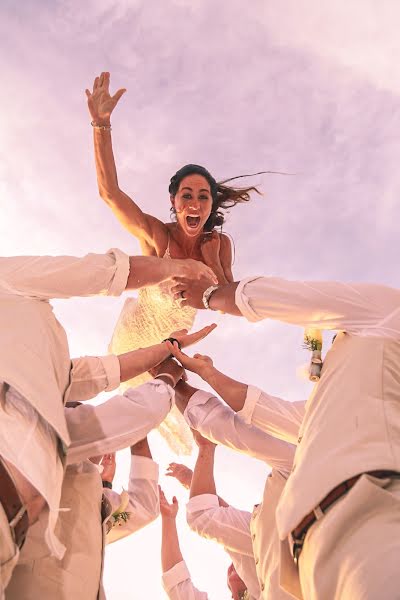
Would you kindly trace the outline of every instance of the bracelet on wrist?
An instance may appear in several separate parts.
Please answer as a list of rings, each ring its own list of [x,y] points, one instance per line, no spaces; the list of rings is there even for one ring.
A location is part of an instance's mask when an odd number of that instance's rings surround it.
[[[112,129],[111,124],[109,125],[100,125],[95,122],[96,121],[91,121],[91,126],[95,129],[106,131],[111,131]]]
[[[212,295],[219,287],[220,286],[214,285],[206,289],[203,294],[202,299],[203,306],[207,309],[210,309],[209,303]]]
[[[104,480],[102,480],[102,484],[103,488],[105,488],[112,489],[112,483],[108,481]]]
[[[169,341],[172,345],[176,342],[178,346],[179,350],[182,350],[182,347],[180,343],[176,338],[170,337],[163,340],[162,339],[162,343]]]

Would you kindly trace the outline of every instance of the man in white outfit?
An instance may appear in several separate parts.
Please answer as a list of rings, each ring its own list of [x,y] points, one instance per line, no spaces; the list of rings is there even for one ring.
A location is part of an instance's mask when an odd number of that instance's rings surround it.
[[[67,466],[62,488],[61,503],[62,509],[56,527],[56,534],[66,547],[66,551],[61,561],[50,555],[44,540],[43,523],[40,519],[30,528],[18,562],[5,593],[6,600],[29,600],[46,599],[69,600],[73,598],[89,600],[106,600],[102,582],[105,545],[134,533],[156,519],[159,513],[158,466],[152,459],[146,437],[131,447],[131,464],[128,488],[122,495],[112,490],[111,482],[105,467],[101,475],[98,466],[89,459]]]
[[[71,363],[65,331],[54,316],[49,300],[53,298],[68,298],[74,296],[119,295],[126,289],[133,289],[165,280],[183,269],[189,271],[191,276],[198,276],[205,266],[195,261],[166,261],[152,257],[129,257],[117,249],[103,255],[90,254],[82,258],[68,257],[24,257],[0,258],[0,421],[1,425],[0,450],[0,599],[4,592],[18,558],[28,528],[47,506],[45,537],[50,553],[59,559],[65,550],[54,532],[59,507],[66,449],[71,442],[63,404],[68,400],[80,400],[91,395],[92,389],[100,379],[102,389],[111,390],[118,386],[120,382],[146,370],[166,357],[165,344],[120,356],[86,357]],[[99,438],[101,432],[97,431],[94,437]]]
[[[298,567],[303,596],[309,600],[381,600],[394,600],[399,597],[400,581],[398,562],[400,549],[400,290],[381,285],[331,282],[294,282],[276,278],[256,277],[218,288],[202,282],[193,285],[183,279],[176,288],[176,294],[185,297],[181,302],[245,316],[250,322],[270,318],[300,326],[340,331],[325,359],[320,379],[306,405],[306,413],[300,432],[292,473],[285,487],[277,509],[277,521],[280,537],[283,542],[283,580],[293,566],[284,551],[285,543]],[[262,402],[255,398],[247,403],[243,411],[247,420],[261,426]]]

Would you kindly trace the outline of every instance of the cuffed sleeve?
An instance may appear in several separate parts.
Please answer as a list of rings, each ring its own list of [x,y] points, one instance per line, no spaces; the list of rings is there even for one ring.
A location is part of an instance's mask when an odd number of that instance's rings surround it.
[[[400,327],[400,290],[386,286],[364,283],[356,283],[300,281],[291,281],[280,278],[268,277],[255,277],[242,280],[235,291],[235,302],[242,314],[250,321],[256,321],[268,318],[307,328],[311,327],[326,330],[343,330],[356,335],[379,335],[398,338]]]
[[[3,292],[43,300],[81,296],[105,295],[118,296],[125,290],[130,269],[129,256],[117,249],[111,249],[105,254],[88,254],[83,257],[59,256],[25,256],[0,258],[0,286]]]
[[[185,562],[186,561],[181,561],[162,575],[163,586],[170,600],[208,600],[208,596],[206,593],[202,592],[195,588],[191,580],[190,574]]]
[[[82,401],[92,399],[102,392],[115,390],[120,385],[120,364],[117,356],[113,355],[108,355],[101,357],[83,357],[72,359],[70,375],[70,384],[66,391],[64,396],[65,402]]]
[[[126,510],[129,514],[129,519],[120,526],[111,528],[107,536],[107,543],[111,543],[127,536],[141,529],[156,519],[159,514],[159,500],[158,483],[159,469],[158,464],[148,457],[138,456],[132,455],[128,490],[129,502]]]
[[[102,404],[96,406],[84,404],[73,409],[66,408],[65,411],[71,443],[67,456],[67,463],[78,462],[92,456],[101,455],[114,452],[133,445],[147,436],[150,431],[159,426],[168,413],[174,401],[174,391],[172,387],[159,380],[153,380],[135,388],[130,388],[122,395],[117,395]]]
[[[263,461],[276,468],[286,473],[290,472],[294,456],[295,447],[266,433],[259,428],[245,423],[233,410],[210,393],[199,390],[195,392],[189,401],[185,411],[184,416],[189,426],[199,431],[202,435],[215,443],[220,444]]]
[[[251,513],[239,510],[231,506],[225,507],[219,506],[218,496],[209,494],[204,494],[191,498],[187,506],[187,521],[190,528],[204,538],[211,539],[224,546],[227,550],[249,556],[253,557],[252,543],[250,529]]]
[[[272,396],[253,386],[248,386],[247,394],[243,408],[236,414],[248,424],[250,424],[260,429],[267,434],[292,444],[297,444],[299,431],[305,412],[306,401],[290,402],[277,397]]]

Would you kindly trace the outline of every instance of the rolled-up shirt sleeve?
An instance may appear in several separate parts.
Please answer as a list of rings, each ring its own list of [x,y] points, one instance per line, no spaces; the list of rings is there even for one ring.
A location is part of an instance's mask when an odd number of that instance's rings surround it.
[[[162,581],[165,592],[170,600],[208,600],[208,595],[205,593],[200,591],[193,585],[190,574],[185,561],[181,561],[162,575]]]
[[[107,535],[106,542],[110,543],[127,536],[141,529],[156,519],[159,514],[159,498],[158,485],[159,469],[158,464],[148,457],[138,456],[132,455],[128,491],[129,499],[129,503],[126,510],[129,514],[129,519],[120,526],[112,528]],[[108,491],[104,489],[104,494]]]
[[[219,505],[219,501],[217,496],[213,494],[202,494],[189,499],[186,510],[187,522],[190,528],[202,537],[213,540],[220,544],[230,551],[235,552],[253,557],[252,543],[250,529],[251,513],[237,509],[231,506],[223,507]]]
[[[144,438],[152,429],[158,427],[168,413],[174,401],[175,390],[169,385],[159,379],[155,379],[140,386],[126,390],[123,395],[116,395],[109,400],[97,406],[83,404],[75,408],[64,408],[71,442],[67,455],[67,463],[73,463],[78,462],[90,457],[114,452],[133,445]]]
[[[386,286],[366,283],[321,282],[305,281],[291,281],[279,278],[267,277],[255,277],[242,280],[235,291],[235,302],[242,314],[251,322],[269,318],[300,326],[332,330],[344,330],[352,334],[393,336],[398,337],[400,329],[400,291]]]
[[[191,397],[184,413],[185,418],[189,426],[197,430],[205,437],[212,441],[258,459],[286,473],[290,472],[293,462],[295,447],[291,444],[276,438],[266,433],[259,428],[244,422],[231,408],[224,404],[217,398],[208,392],[198,390]]]
[[[117,356],[111,354],[100,357],[83,357],[72,359],[71,363],[72,367],[70,373],[70,384],[64,396],[66,402],[77,401],[83,401],[91,399],[95,397],[102,392],[107,392],[116,389],[120,384],[120,364]]]
[[[111,249],[105,254],[88,254],[83,257],[59,256],[25,256],[0,258],[0,287],[4,292],[42,300],[99,295],[119,296],[125,290],[130,269],[129,256],[117,249]]]
[[[272,396],[253,386],[248,386],[245,403],[241,411],[236,414],[248,424],[252,424],[268,434],[292,444],[297,444],[299,429],[303,419],[305,411],[305,401],[290,402],[277,397]]]

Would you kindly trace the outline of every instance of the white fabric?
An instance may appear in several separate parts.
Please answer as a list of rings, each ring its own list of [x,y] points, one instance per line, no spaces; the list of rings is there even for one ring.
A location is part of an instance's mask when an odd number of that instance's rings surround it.
[[[132,445],[145,437],[151,430],[159,425],[168,413],[174,403],[174,390],[171,386],[159,379],[155,379],[134,389],[129,389],[122,395],[116,395],[109,400],[96,406],[87,404],[83,404],[74,408],[64,408],[71,442],[67,455],[67,463],[75,463],[89,457],[113,452]]]
[[[344,330],[354,335],[381,337],[399,340],[400,330],[400,290],[382,285],[358,283],[291,281],[279,278],[265,277],[254,277],[242,280],[236,289],[235,302],[242,314],[250,321],[256,321],[268,318],[282,321],[296,325],[331,330]]]
[[[38,413],[17,391],[10,387],[6,392],[3,400],[0,404],[0,456],[10,462],[18,471],[34,488],[29,487],[31,498],[38,491],[47,503],[48,510],[46,511],[48,524],[46,528],[45,538],[51,552],[60,559],[65,548],[58,540],[54,533],[55,524],[57,519],[61,492],[60,484],[64,474],[64,468],[59,456],[57,445],[57,436],[52,428]]]
[[[71,362],[66,334],[63,328],[56,318],[49,300],[53,298],[67,298],[75,296],[120,295],[125,289],[129,271],[129,257],[116,248],[103,255],[90,254],[81,258],[65,256],[57,257],[0,257],[0,378],[19,392],[55,430],[67,446],[69,441],[63,408],[71,381]]]
[[[249,385],[243,409],[236,414],[248,424],[251,424],[259,428],[263,431],[273,436],[293,444],[297,444],[299,431],[305,412],[306,401],[299,401],[291,402],[272,396],[253,386]]]
[[[105,545],[135,532],[157,518],[159,511],[158,482],[158,465],[148,457],[132,456],[128,490],[129,504],[125,510],[131,514],[129,520],[121,525],[116,525],[107,533],[107,523],[113,512],[117,510],[122,502],[120,494],[102,487],[100,474],[96,465],[87,460],[68,466],[63,483],[61,504],[63,508],[57,523],[57,533],[68,548],[61,562],[49,556],[43,540],[43,520],[39,521],[29,529],[27,538],[6,594],[6,600],[71,600],[71,598],[85,598],[85,600],[105,600],[102,578]],[[101,502],[103,494],[108,500],[105,505],[104,521],[102,522]]]
[[[218,496],[211,494],[203,494],[192,498],[188,501],[186,514],[189,527],[199,535],[205,538],[213,540],[224,547],[225,551],[229,554],[236,571],[247,587],[251,600],[261,598],[261,592],[256,570],[250,529],[251,513],[237,509],[231,506],[225,507],[219,506]]]
[[[129,497],[129,502],[128,506],[125,510],[130,513],[130,517],[127,522],[113,527],[107,535],[106,540],[107,544],[114,542],[139,530],[157,518],[160,510],[158,485],[159,473],[159,466],[152,459],[145,457],[132,455],[128,489]],[[119,508],[121,501],[121,495],[110,489],[104,488],[103,495],[109,500],[112,512],[114,512]]]
[[[247,424],[230,408],[209,392],[198,390],[191,397],[185,410],[184,415],[190,427],[197,429],[206,437],[217,443],[225,446],[268,463],[272,467],[287,473],[291,470],[295,448],[293,445],[278,439],[256,427]]]
[[[144,348],[153,345],[170,336],[172,332],[184,329],[191,330],[194,321],[196,310],[188,306],[181,306],[179,302],[174,300],[169,292],[170,283],[164,281],[161,285],[145,287],[139,290],[138,298],[128,298],[125,302],[115,327],[109,349],[113,354],[120,354],[140,348]],[[192,436],[181,414],[175,406],[161,425],[158,430],[175,453],[189,455],[192,450]],[[137,386],[149,380],[149,373],[144,373],[121,384],[121,390]]]
[[[204,592],[199,591],[193,584],[187,567],[185,561],[181,561],[162,575],[163,586],[167,595],[170,600],[208,600],[208,595]]]
[[[269,278],[242,281],[236,292],[236,303],[244,315],[251,320],[271,318],[302,326],[341,330],[325,359],[320,379],[306,405],[306,413],[301,427],[292,473],[287,482],[277,508],[276,516],[279,533],[282,540],[340,483],[358,474],[376,470],[400,471],[400,291],[389,287],[366,284],[292,282]],[[353,565],[347,589],[353,591],[358,576],[357,572],[366,552],[366,544],[357,544],[363,536],[362,510],[363,502],[359,502],[351,520],[351,529],[346,529],[346,539],[350,541],[350,546],[345,547],[340,530],[332,528],[330,536],[319,536],[318,549],[309,553],[309,560],[300,560],[300,576],[304,595],[324,599],[326,595],[318,593],[317,572],[329,574],[330,548],[346,548],[340,557],[341,565]],[[347,499],[347,494],[344,500],[334,504],[326,517],[322,518],[314,530],[320,530],[337,515]],[[385,590],[386,564],[384,569],[375,572],[375,588]],[[383,556],[386,542],[382,539],[377,542],[375,556]],[[371,533],[379,524],[379,514],[370,518]],[[311,529],[306,536],[304,549],[311,547]],[[359,597],[376,598],[367,594]]]

